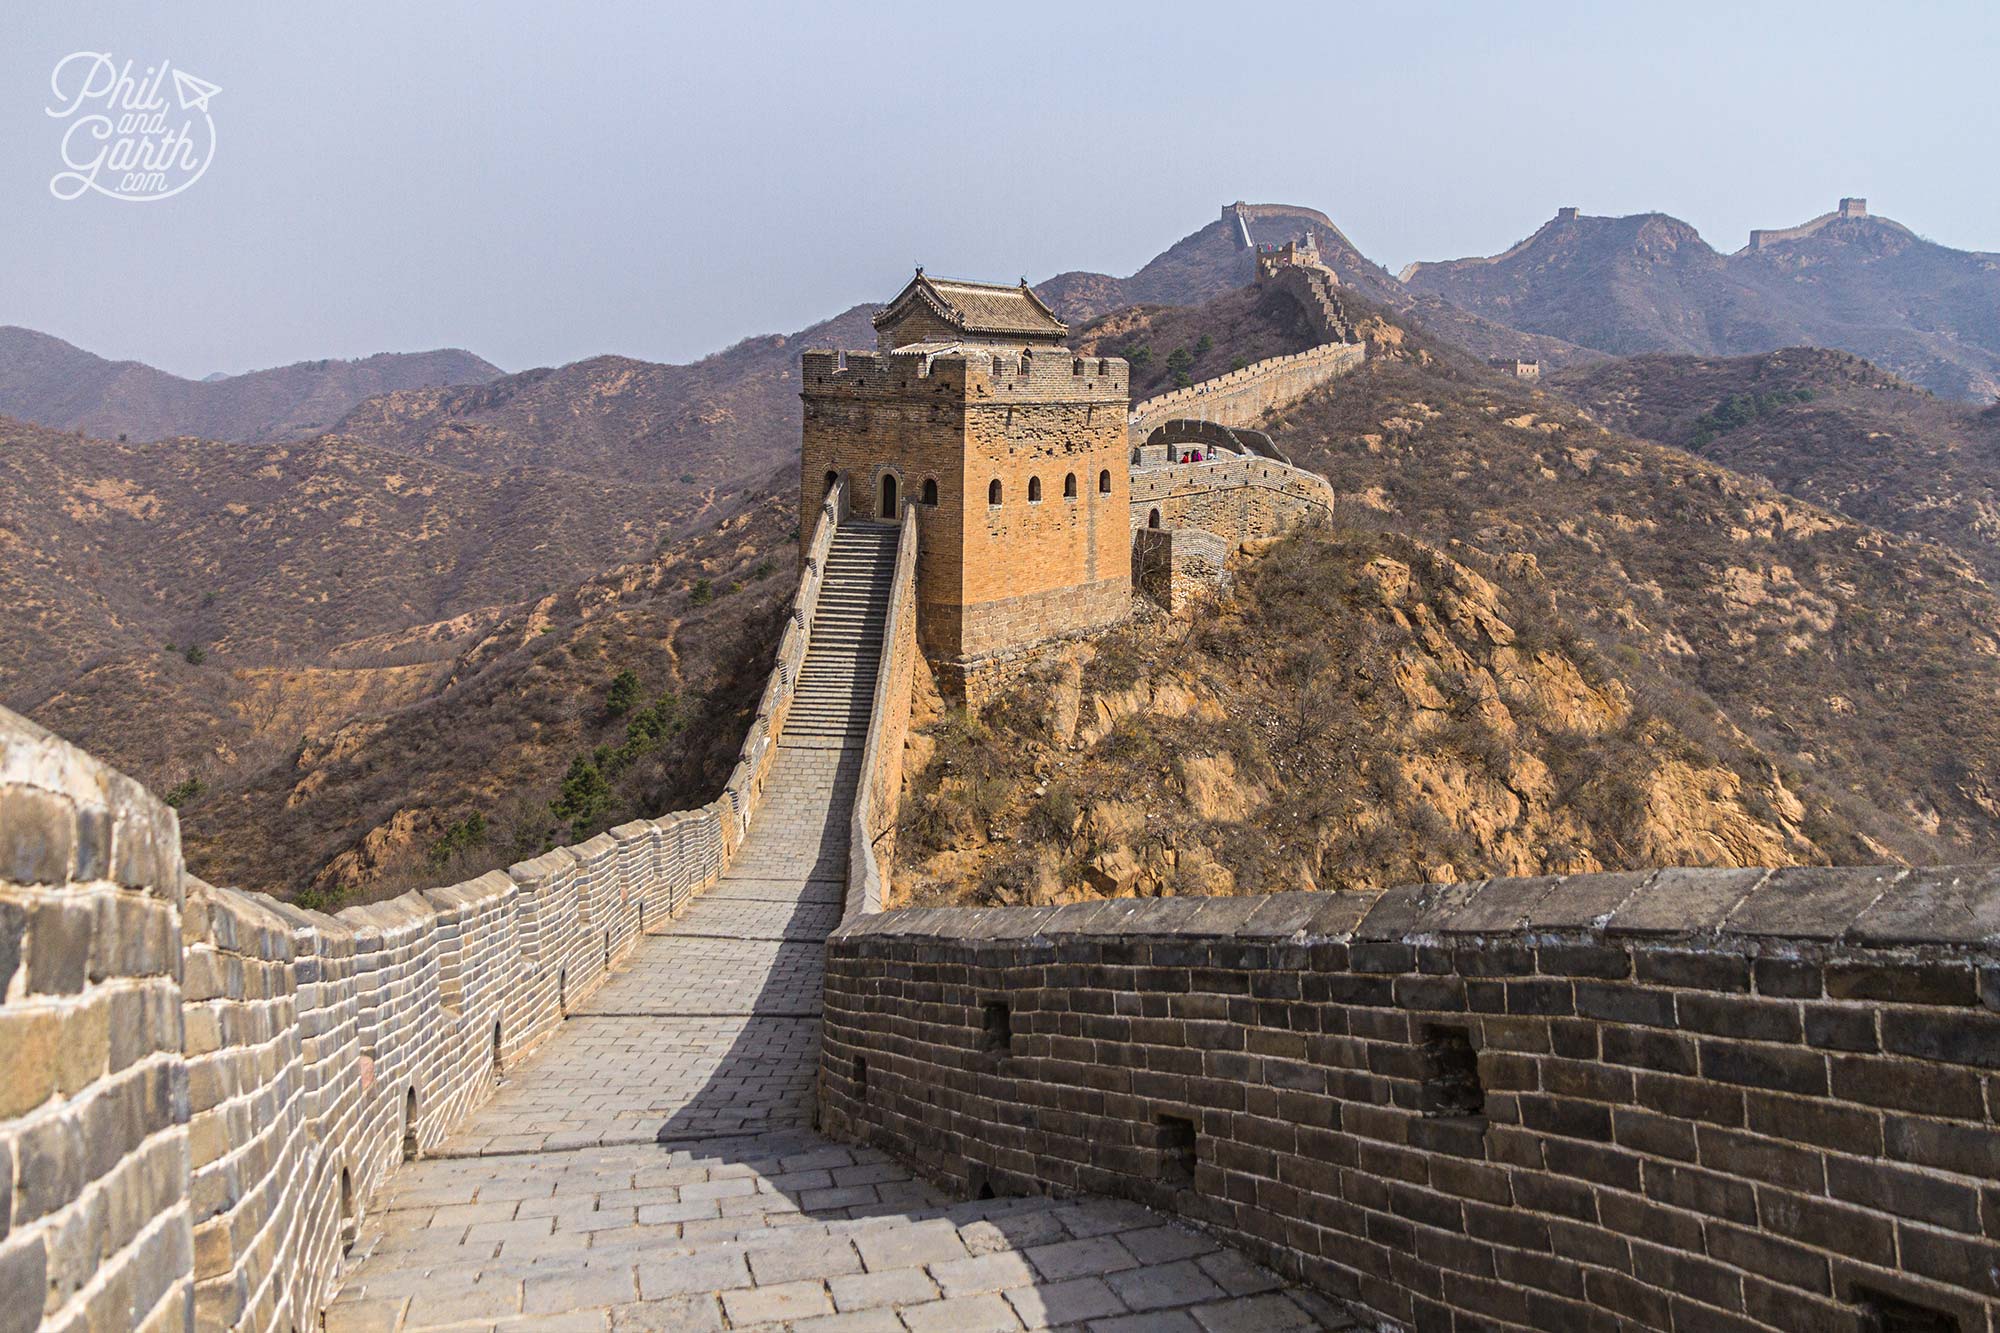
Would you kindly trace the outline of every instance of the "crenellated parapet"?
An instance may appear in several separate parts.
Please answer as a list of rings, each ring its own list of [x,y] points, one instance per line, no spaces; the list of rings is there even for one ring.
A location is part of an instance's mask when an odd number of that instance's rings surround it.
[[[934,350],[878,352],[813,350],[802,354],[802,382],[806,395],[829,394],[877,401],[900,400],[915,391],[972,402],[1017,400],[1094,402],[1129,391],[1129,371],[1123,359],[1077,356],[1061,347],[1011,353],[949,347]]]
[[[1317,386],[1360,367],[1366,356],[1365,345],[1357,343],[1325,344],[1297,353],[1256,362],[1239,370],[1134,404],[1129,420],[1132,435],[1140,440],[1165,421],[1180,417],[1202,418],[1233,426],[1255,426],[1267,412],[1293,404]]]

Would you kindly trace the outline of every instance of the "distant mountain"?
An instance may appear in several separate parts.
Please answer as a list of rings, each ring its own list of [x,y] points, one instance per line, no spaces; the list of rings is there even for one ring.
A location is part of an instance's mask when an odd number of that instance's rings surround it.
[[[1794,348],[1748,357],[1724,359],[1653,355],[1600,362],[1557,373],[1543,383],[1588,409],[1608,427],[1690,450],[1734,470],[1763,477],[1786,492],[1886,530],[1925,539],[1960,552],[1995,588],[2000,588],[2000,406],[1981,410],[1917,388],[1848,353],[1814,348]]]
[[[605,355],[558,368],[532,370],[473,386],[415,389],[384,395],[360,404],[337,424],[336,433],[360,443],[480,473],[532,466],[624,480],[646,480],[698,487],[726,487],[796,456],[800,429],[798,355],[806,347],[872,348],[871,306],[863,305],[793,335],[753,337],[691,365],[664,365]]]
[[[109,361],[47,334],[13,326],[0,326],[0,414],[63,431],[80,431],[94,437],[146,441],[185,435],[224,440],[297,438],[325,430],[359,402],[376,394],[431,385],[484,383],[501,375],[499,369],[474,354],[456,348],[414,353],[385,353],[353,361],[312,361],[239,375],[188,380],[134,361]]]
[[[1127,279],[1083,271],[1066,272],[1036,286],[1037,293],[1073,325],[1085,323],[1133,305],[1196,306],[1251,283],[1255,261],[1249,245],[1280,244],[1312,232],[1323,262],[1350,288],[1483,357],[1522,357],[1557,366],[1595,358],[1593,353],[1554,337],[1530,335],[1460,309],[1445,299],[1411,292],[1379,265],[1368,259],[1323,212],[1302,206],[1278,204],[1230,206],[1218,220],[1185,237]]]
[[[1623,355],[1658,352],[1734,357],[1805,344],[1849,351],[1935,393],[1987,402],[2000,394],[2000,255],[1955,250],[1924,240],[1900,223],[1867,214],[1863,201],[1855,201],[1795,228],[1753,234],[1753,243],[1728,256],[1715,251],[1689,224],[1661,213],[1599,218],[1567,210],[1499,256],[1412,265],[1401,276],[1409,289],[1520,329]]]

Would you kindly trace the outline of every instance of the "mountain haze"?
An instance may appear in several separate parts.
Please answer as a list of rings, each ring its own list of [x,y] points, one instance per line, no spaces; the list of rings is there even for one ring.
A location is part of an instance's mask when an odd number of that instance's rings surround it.
[[[1935,393],[1985,402],[2000,396],[2000,255],[1956,250],[1927,241],[1900,223],[1879,216],[1831,214],[1728,255],[1716,251],[1688,224],[1663,213],[1619,217],[1559,216],[1500,255],[1412,265],[1402,275],[1409,288],[1498,322],[1619,355],[1658,352],[1737,357],[1801,344],[1847,350]]]

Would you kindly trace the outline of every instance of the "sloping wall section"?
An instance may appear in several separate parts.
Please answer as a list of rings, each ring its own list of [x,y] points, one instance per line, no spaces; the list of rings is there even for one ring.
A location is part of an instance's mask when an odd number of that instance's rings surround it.
[[[1325,344],[1299,353],[1255,362],[1245,368],[1137,403],[1129,416],[1130,432],[1136,443],[1164,422],[1177,418],[1200,418],[1235,427],[1255,426],[1269,410],[1293,403],[1317,386],[1356,368],[1365,360],[1365,343]]]
[[[0,1333],[45,1329],[314,1328],[371,1190],[396,1163],[424,1152],[488,1097],[498,1072],[549,1034],[652,923],[671,917],[724,872],[760,799],[811,632],[820,579],[843,498],[836,487],[823,507],[778,657],[738,763],[720,797],[703,808],[637,822],[470,882],[325,915],[185,876],[176,815],[130,780],[16,715],[0,709],[0,1295]]]

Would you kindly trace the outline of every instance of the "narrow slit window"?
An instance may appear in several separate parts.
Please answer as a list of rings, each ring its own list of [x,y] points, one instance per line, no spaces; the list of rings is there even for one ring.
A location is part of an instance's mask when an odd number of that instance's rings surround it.
[[[1484,1094],[1480,1079],[1476,1052],[1471,1042],[1469,1030],[1463,1027],[1432,1025],[1424,1030],[1420,1108],[1425,1115],[1436,1117],[1463,1117],[1483,1114]]]
[[[1010,1006],[1005,1001],[992,1001],[983,1004],[983,1041],[984,1049],[991,1052],[1004,1054],[1010,1050],[1013,1036]]]
[[[1161,1155],[1162,1180],[1177,1187],[1191,1187],[1194,1183],[1198,1158],[1198,1137],[1194,1122],[1191,1118],[1164,1115],[1159,1117],[1157,1124],[1158,1147]]]

